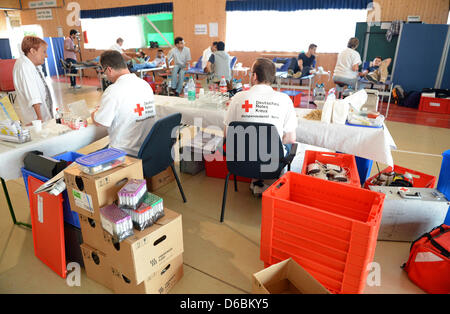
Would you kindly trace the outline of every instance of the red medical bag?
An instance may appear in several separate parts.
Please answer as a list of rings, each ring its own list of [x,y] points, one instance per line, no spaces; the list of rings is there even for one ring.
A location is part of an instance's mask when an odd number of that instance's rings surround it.
[[[408,261],[402,267],[408,274],[411,281],[428,293],[435,294],[450,294],[450,226],[444,225],[435,228],[430,232],[425,234],[412,243]]]

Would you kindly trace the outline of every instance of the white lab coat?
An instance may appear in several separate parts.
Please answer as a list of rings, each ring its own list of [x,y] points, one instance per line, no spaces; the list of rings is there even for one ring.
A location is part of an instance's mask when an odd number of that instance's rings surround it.
[[[224,122],[225,126],[228,126],[230,122],[236,121],[247,122],[255,122],[273,124],[276,128],[281,138],[287,133],[295,131],[298,125],[297,119],[292,100],[288,95],[280,92],[274,91],[272,87],[263,84],[253,86],[250,90],[237,93],[231,100]]]
[[[114,84],[110,85],[104,92],[97,112],[95,113],[94,120],[98,123],[108,128],[110,143],[110,147],[118,148],[133,156],[137,156],[141,146],[152,127],[157,120],[153,92],[149,84],[134,74],[126,74],[119,77]]]
[[[46,90],[38,71],[40,71],[43,75],[41,66],[36,67],[29,58],[23,55],[17,60],[13,69],[13,79],[17,97],[14,106],[17,113],[23,124],[26,125],[37,119],[36,113],[33,107],[34,104],[41,104],[40,108],[43,121],[44,122],[52,119],[51,111],[53,113],[53,107],[50,111],[46,103]],[[46,81],[53,101],[53,106],[55,106],[55,98],[52,92],[51,82]]]

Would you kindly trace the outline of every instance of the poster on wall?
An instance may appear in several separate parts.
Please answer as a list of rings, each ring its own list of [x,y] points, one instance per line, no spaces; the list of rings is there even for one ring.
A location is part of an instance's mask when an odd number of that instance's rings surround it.
[[[216,22],[214,23],[209,23],[209,30],[210,28],[209,36],[212,37],[218,37],[218,23]]]
[[[208,24],[195,24],[195,35],[206,35],[208,34],[207,25]]]
[[[53,19],[52,10],[53,9],[37,9],[36,12],[37,20],[51,20]]]

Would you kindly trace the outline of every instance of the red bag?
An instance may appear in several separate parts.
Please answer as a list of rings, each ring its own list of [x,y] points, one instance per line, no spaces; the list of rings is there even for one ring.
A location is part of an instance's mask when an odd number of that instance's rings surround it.
[[[428,293],[435,294],[450,294],[450,226],[444,225],[435,228],[430,232],[425,234],[412,243],[408,261],[402,267],[408,274],[411,281]]]

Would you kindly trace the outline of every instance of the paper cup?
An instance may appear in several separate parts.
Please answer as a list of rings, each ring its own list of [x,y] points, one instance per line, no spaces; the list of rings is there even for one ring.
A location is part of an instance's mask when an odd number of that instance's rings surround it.
[[[205,93],[205,92],[204,88],[200,88],[199,91],[199,95],[204,95]]]
[[[41,132],[42,130],[42,121],[40,120],[35,120],[31,122],[33,123],[32,124],[33,126],[35,131],[37,132]]]

